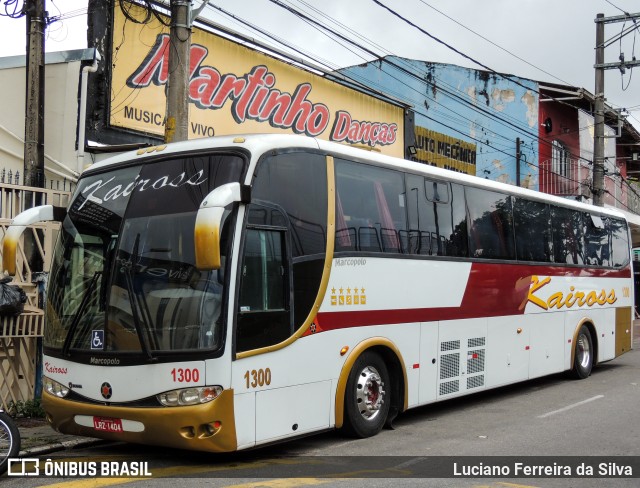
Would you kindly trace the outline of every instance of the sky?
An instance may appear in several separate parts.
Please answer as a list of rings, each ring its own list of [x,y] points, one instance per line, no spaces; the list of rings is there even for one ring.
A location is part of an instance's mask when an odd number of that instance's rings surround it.
[[[573,85],[594,93],[596,14],[601,13],[607,17],[640,12],[640,0],[376,0],[468,57],[459,54],[420,31],[371,0],[211,0],[201,15],[267,43],[275,43],[262,34],[251,30],[212,6],[216,6],[280,38],[309,56],[334,68],[363,63],[371,59],[371,55],[339,43],[275,3],[287,4],[320,20],[379,55],[394,55],[426,61],[448,63],[485,70],[470,58],[493,70],[539,81]],[[62,17],[47,28],[46,51],[86,48],[86,14],[86,0],[44,0],[50,17]],[[629,121],[640,131],[640,67],[622,74],[616,69],[605,72],[605,95],[610,106],[629,110]],[[0,16],[0,57],[25,53],[25,20]],[[605,49],[605,62],[616,62],[622,51],[628,61],[634,55],[640,59],[640,19],[637,27],[619,42],[614,42]],[[605,40],[613,39],[624,28],[633,27],[631,22],[605,25]],[[1,0],[0,11],[3,15],[7,0]],[[8,0],[10,4],[22,4],[23,0]],[[196,9],[202,0],[193,0]]]

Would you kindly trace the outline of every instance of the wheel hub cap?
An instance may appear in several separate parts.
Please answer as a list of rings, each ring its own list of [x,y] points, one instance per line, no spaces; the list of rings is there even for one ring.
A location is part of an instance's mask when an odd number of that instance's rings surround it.
[[[584,335],[580,335],[578,339],[577,348],[578,360],[582,367],[587,367],[590,361],[590,355],[591,353],[588,339]]]
[[[356,399],[359,410],[364,419],[371,420],[379,413],[380,409],[384,402],[384,398],[385,394],[384,385],[378,372],[375,368],[368,366],[360,374],[358,378],[357,385]]]

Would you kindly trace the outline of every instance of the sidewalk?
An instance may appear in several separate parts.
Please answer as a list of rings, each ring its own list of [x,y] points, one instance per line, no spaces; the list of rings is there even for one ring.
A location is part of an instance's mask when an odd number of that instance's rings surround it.
[[[67,435],[56,432],[44,419],[35,419],[21,418],[16,420],[21,437],[21,446],[20,457],[38,456],[61,450],[72,449],[76,447],[87,446],[102,442],[101,440],[87,437]]]

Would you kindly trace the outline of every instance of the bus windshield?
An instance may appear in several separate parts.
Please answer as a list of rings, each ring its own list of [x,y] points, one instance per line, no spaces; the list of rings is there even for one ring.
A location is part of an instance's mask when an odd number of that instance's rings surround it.
[[[244,169],[244,159],[234,154],[210,154],[150,162],[85,176],[80,182],[63,223],[53,259],[46,316],[45,348],[49,354],[69,356],[76,353],[92,355],[123,353],[153,360],[158,353],[208,351],[219,349],[222,343],[221,311],[224,291],[224,265],[230,225],[222,225],[221,248],[222,267],[217,271],[201,271],[195,267],[194,244],[194,227],[197,210],[205,197],[214,189],[224,184],[239,181]],[[227,222],[231,207],[225,212]]]

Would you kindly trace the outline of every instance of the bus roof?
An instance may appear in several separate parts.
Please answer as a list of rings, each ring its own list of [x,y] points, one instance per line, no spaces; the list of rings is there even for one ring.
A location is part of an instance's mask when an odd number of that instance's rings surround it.
[[[257,161],[265,152],[283,147],[317,150],[336,156],[384,167],[411,172],[438,179],[510,194],[533,200],[557,204],[566,207],[599,214],[626,218],[624,213],[614,209],[600,207],[512,185],[452,171],[408,160],[380,154],[374,150],[368,150],[352,146],[299,135],[287,134],[240,134],[242,135],[218,136],[211,138],[203,138],[150,147],[124,153],[104,160],[91,166],[84,172],[88,174],[100,171],[104,171],[113,166],[138,160],[142,161],[149,157],[168,156],[172,154],[182,154],[193,151],[199,152],[217,148],[239,148],[252,154],[246,184],[250,183]]]

